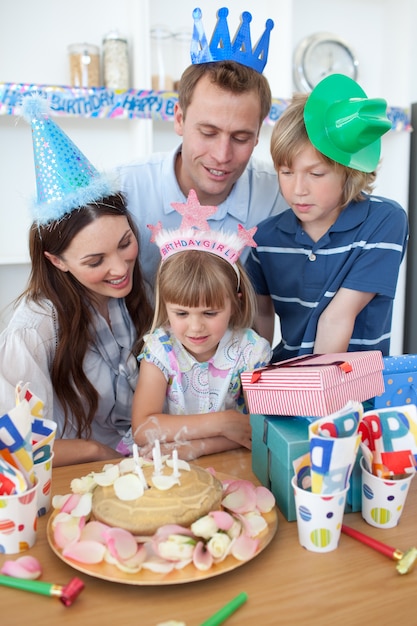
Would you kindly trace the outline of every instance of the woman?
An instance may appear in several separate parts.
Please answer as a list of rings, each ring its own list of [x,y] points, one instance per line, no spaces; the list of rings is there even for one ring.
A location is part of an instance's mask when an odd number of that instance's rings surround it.
[[[32,267],[28,285],[8,326],[0,336],[0,410],[4,413],[13,408],[15,386],[20,381],[29,382],[31,391],[44,401],[44,417],[55,420],[58,424],[54,466],[118,457],[116,447],[130,426],[132,399],[138,376],[136,356],[139,352],[144,331],[149,327],[152,314],[138,262],[138,246],[136,230],[126,208],[124,197],[114,191],[113,184],[97,172],[62,131],[47,117],[41,107],[31,103],[30,118],[33,122],[34,143],[38,190],[38,197],[33,209],[35,219],[30,232],[30,252]],[[37,153],[37,146],[46,144],[46,140],[57,164],[55,173],[47,178],[42,170],[51,167],[44,155]],[[72,162],[73,172],[67,176],[68,168],[67,163]]]

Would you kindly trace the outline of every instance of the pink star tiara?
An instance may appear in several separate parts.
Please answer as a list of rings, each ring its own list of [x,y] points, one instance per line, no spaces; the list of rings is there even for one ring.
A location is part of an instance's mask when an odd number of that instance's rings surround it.
[[[162,261],[177,253],[189,250],[197,250],[214,254],[221,257],[234,266],[245,246],[257,247],[253,237],[258,227],[247,230],[239,223],[237,233],[226,233],[221,230],[211,230],[206,218],[214,214],[217,210],[216,206],[201,205],[194,190],[190,190],[186,203],[171,203],[172,207],[182,216],[182,221],[179,229],[171,230],[164,230],[160,221],[155,225],[147,225],[152,232],[151,242],[155,242],[159,247]]]

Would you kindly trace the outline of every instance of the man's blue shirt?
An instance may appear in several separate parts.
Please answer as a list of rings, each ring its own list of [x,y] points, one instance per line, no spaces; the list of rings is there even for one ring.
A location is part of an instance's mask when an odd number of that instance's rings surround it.
[[[146,224],[156,225],[160,220],[164,229],[175,229],[180,227],[181,217],[170,204],[174,202],[185,203],[186,199],[179,186],[175,173],[175,161],[180,147],[169,153],[157,153],[148,158],[132,164],[123,166],[119,170],[121,189],[127,197],[128,207],[139,229],[140,242],[140,261],[145,278],[153,287],[160,256],[158,247],[150,241],[151,233]],[[245,170],[224,202],[219,205],[215,214],[208,218],[209,227],[216,230],[222,229],[228,232],[237,232],[238,224],[242,224],[247,230],[268,217],[283,211],[287,206],[279,191],[277,175],[272,165],[252,156]],[[240,258],[244,260],[248,253],[246,249]]]

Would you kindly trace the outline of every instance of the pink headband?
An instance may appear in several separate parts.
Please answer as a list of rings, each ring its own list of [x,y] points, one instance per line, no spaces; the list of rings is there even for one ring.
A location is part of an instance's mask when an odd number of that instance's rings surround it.
[[[182,216],[181,228],[174,230],[164,230],[160,221],[156,226],[147,225],[152,232],[151,241],[156,243],[160,249],[162,261],[174,254],[188,250],[196,250],[216,254],[234,266],[245,246],[257,247],[253,237],[258,227],[247,230],[239,223],[237,233],[226,233],[221,230],[211,230],[206,218],[216,213],[217,207],[200,205],[195,190],[190,190],[186,203],[171,203],[172,207]]]

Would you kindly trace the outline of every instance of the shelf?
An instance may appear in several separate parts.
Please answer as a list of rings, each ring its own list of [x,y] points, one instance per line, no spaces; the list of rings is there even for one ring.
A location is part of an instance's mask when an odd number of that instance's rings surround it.
[[[116,91],[102,87],[80,88],[66,86],[44,85],[21,83],[0,83],[0,115],[21,115],[21,109],[22,97],[31,92],[44,94],[50,103],[52,115],[91,118],[124,119],[149,119],[165,121],[173,121],[174,106],[177,101],[177,92],[130,89],[126,91]],[[399,107],[388,107],[387,114],[393,125],[391,130],[411,132],[411,127],[409,110]],[[264,122],[272,126],[288,105],[289,100],[277,98],[273,98],[269,115]]]

